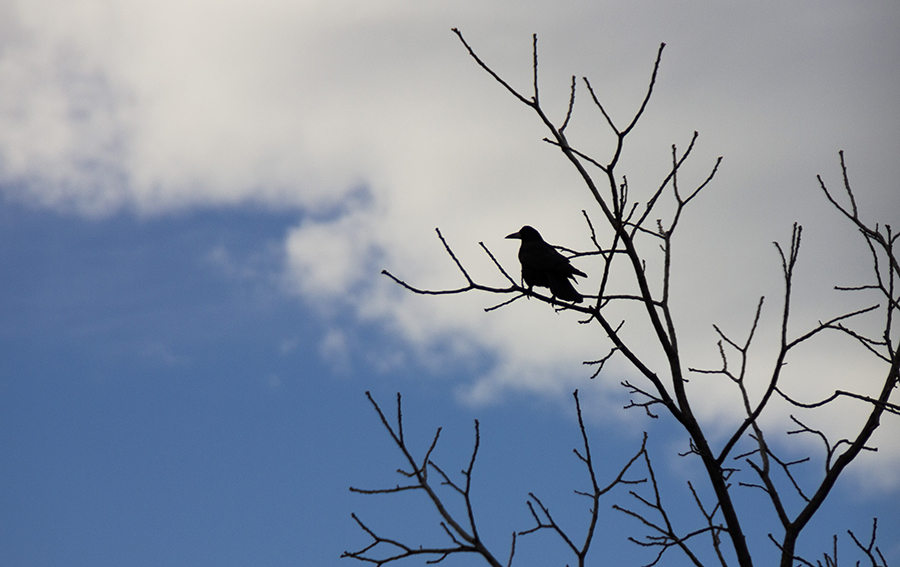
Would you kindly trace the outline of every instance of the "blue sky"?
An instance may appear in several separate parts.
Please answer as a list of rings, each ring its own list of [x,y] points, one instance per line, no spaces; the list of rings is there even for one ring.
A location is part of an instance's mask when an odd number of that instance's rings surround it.
[[[682,218],[673,283],[685,358],[700,368],[719,364],[712,323],[739,336],[746,331],[759,295],[767,295],[754,371],[762,377],[777,325],[779,262],[771,241],[787,241],[794,220],[805,225],[794,310],[796,331],[865,302],[833,291],[833,286],[867,284],[868,251],[819,194],[815,175],[840,188],[837,152],[843,148],[862,213],[873,222],[897,224],[900,130],[896,93],[900,83],[900,11],[894,2],[759,3],[753,6],[712,2],[453,2],[371,1],[156,2],[0,0],[0,482],[0,564],[14,566],[349,565],[339,554],[368,544],[349,516],[354,510],[371,525],[441,541],[432,513],[413,498],[370,498],[351,494],[347,488],[396,485],[399,462],[363,393],[370,389],[387,411],[402,391],[409,434],[423,451],[436,427],[445,426],[437,456],[453,471],[467,463],[474,418],[482,422],[482,452],[475,471],[483,531],[502,547],[512,530],[530,527],[524,498],[533,490],[576,525],[586,506],[570,493],[585,480],[570,450],[579,442],[570,392],[580,388],[594,441],[611,473],[637,449],[644,429],[651,433],[654,466],[667,474],[673,507],[693,522],[684,483],[695,465],[675,456],[686,444],[672,423],[625,412],[621,381],[634,375],[617,359],[593,382],[581,361],[604,355],[608,347],[598,332],[532,301],[485,314],[493,296],[420,297],[403,291],[378,274],[385,268],[420,287],[456,287],[462,280],[434,234],[437,225],[474,275],[488,285],[504,282],[476,244],[484,242],[511,273],[516,271],[515,244],[502,238],[528,222],[552,241],[576,248],[590,246],[580,209],[593,210],[589,196],[555,150],[542,143],[540,123],[471,61],[449,29],[456,26],[496,70],[522,90],[530,86],[531,33],[539,34],[544,105],[563,118],[570,74],[588,75],[615,118],[624,122],[639,104],[660,41],[667,44],[656,92],[623,157],[622,169],[638,199],[664,176],[673,142],[683,148],[695,129],[701,136],[682,183],[701,182],[719,154],[725,158],[714,183]],[[880,451],[855,463],[811,527],[803,550],[814,559],[830,546],[831,533],[867,535],[874,515],[888,564],[900,563],[900,421],[888,415],[875,441]],[[815,400],[840,387],[872,388],[879,369],[862,353],[824,340],[789,360],[787,388]],[[735,399],[727,384],[696,377],[695,410],[716,436],[735,424]],[[641,529],[611,511],[603,516],[601,555],[635,565],[651,560],[623,538]],[[570,137],[600,156],[611,146],[581,91]],[[754,525],[750,541],[766,554],[775,519],[752,488],[737,497]],[[850,403],[817,424],[833,436],[853,429],[862,409]],[[520,545],[521,563],[560,561],[553,545],[539,536]],[[765,419],[774,432],[791,428],[783,407]],[[797,454],[822,455],[818,444],[800,442]],[[857,560],[844,536],[841,561]],[[802,475],[810,481],[818,471],[815,460]]]

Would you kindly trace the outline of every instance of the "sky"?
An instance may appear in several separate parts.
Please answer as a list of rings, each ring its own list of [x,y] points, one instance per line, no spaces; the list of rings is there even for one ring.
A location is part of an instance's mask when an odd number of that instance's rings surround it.
[[[636,451],[646,430],[654,463],[687,527],[697,523],[685,482],[699,473],[695,462],[677,456],[688,444],[671,419],[651,420],[631,409],[620,382],[636,376],[623,359],[613,358],[596,379],[582,362],[602,357],[610,348],[600,330],[538,302],[525,300],[485,313],[503,298],[478,293],[433,297],[410,294],[380,274],[384,268],[418,288],[447,289],[466,284],[435,233],[437,226],[477,282],[506,286],[479,241],[514,275],[517,244],[503,237],[530,223],[552,242],[583,251],[592,245],[581,210],[599,220],[597,205],[534,115],[478,67],[450,29],[456,27],[491,68],[528,96],[531,85],[532,34],[538,34],[542,106],[558,125],[565,116],[571,76],[586,76],[618,125],[627,123],[641,103],[660,43],[666,43],[653,98],[627,142],[619,168],[636,200],[647,199],[668,171],[673,143],[683,152],[695,130],[700,136],[678,181],[696,187],[723,155],[715,180],[684,210],[675,242],[672,295],[683,357],[694,368],[720,365],[713,323],[734,338],[746,336],[760,295],[766,298],[749,370],[759,385],[771,367],[783,287],[775,242],[788,243],[794,221],[804,226],[790,330],[795,337],[821,320],[872,304],[872,296],[836,292],[833,287],[870,284],[871,261],[864,243],[820,193],[817,174],[834,190],[842,187],[838,151],[843,150],[861,214],[873,224],[898,224],[900,168],[900,6],[895,2],[530,1],[172,0],[0,0],[0,564],[13,566],[350,565],[340,554],[369,544],[350,513],[392,535],[441,542],[435,514],[415,498],[363,497],[347,489],[394,486],[401,461],[364,392],[393,413],[396,393],[402,392],[406,431],[416,450],[425,451],[437,427],[444,426],[436,457],[452,471],[468,464],[476,418],[483,438],[474,478],[483,534],[503,550],[512,531],[531,527],[525,501],[531,490],[564,511],[568,526],[583,526],[585,505],[571,493],[586,481],[572,450],[580,442],[571,393],[579,388],[593,442],[610,476]],[[846,531],[869,536],[873,515],[888,565],[900,562],[900,420],[887,415],[868,452],[842,478],[800,544],[807,557],[820,560],[837,532],[842,562],[858,561]],[[828,338],[797,351],[787,362],[785,388],[810,402],[839,388],[873,393],[883,368],[855,345]],[[741,415],[735,391],[720,379],[691,376],[695,411],[718,444]],[[643,530],[608,508],[629,498],[623,490],[606,503],[594,559],[641,566],[654,557],[624,539]],[[612,137],[580,86],[568,136],[576,147],[601,159],[612,150]],[[815,457],[800,476],[811,483],[821,468],[822,445],[814,438],[787,437],[789,409],[778,407],[763,419],[786,455]],[[775,556],[766,534],[778,521],[751,487],[735,496],[753,526],[749,540],[765,562]],[[809,422],[836,439],[859,426],[865,407],[849,402]],[[517,564],[570,563],[549,536],[520,542]],[[597,286],[600,264],[583,257],[581,291]],[[625,330],[642,346],[640,325]],[[874,319],[860,319],[858,329],[874,330]]]

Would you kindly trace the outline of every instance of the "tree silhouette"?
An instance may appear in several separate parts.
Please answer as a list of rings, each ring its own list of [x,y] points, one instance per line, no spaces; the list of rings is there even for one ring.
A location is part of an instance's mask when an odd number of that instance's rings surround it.
[[[695,146],[696,131],[684,152],[672,146],[671,169],[645,202],[632,199],[626,177],[619,175],[617,168],[626,140],[642,116],[653,93],[665,44],[660,45],[645,97],[631,120],[623,128],[611,118],[586,77],[582,81],[594,107],[603,117],[617,142],[611,156],[601,160],[571,146],[566,136],[575,103],[577,80],[573,76],[565,119],[557,126],[545,113],[539,98],[537,35],[533,41],[533,91],[529,97],[520,93],[483,62],[457,29],[453,30],[476,63],[520,102],[531,108],[550,134],[543,140],[559,149],[576,170],[595,201],[600,224],[582,210],[593,248],[584,252],[560,249],[570,257],[593,256],[601,258],[602,272],[596,294],[585,294],[587,301],[574,305],[524,287],[506,270],[483,243],[479,244],[508,283],[504,288],[476,283],[438,229],[439,240],[468,283],[462,288],[438,290],[419,289],[386,271],[382,273],[413,293],[428,295],[458,294],[477,291],[511,297],[485,310],[501,309],[526,296],[548,304],[551,308],[584,314],[583,324],[600,324],[612,347],[599,359],[585,362],[596,367],[596,377],[612,356],[624,356],[640,378],[622,382],[631,397],[628,407],[640,408],[652,419],[665,412],[677,421],[690,439],[688,454],[700,458],[705,475],[687,483],[704,524],[692,530],[676,526],[666,508],[647,447],[647,434],[633,457],[609,473],[597,470],[576,389],[574,398],[582,445],[575,453],[588,472],[591,490],[578,492],[591,500],[591,512],[582,538],[563,529],[539,497],[530,492],[527,502],[534,526],[513,533],[509,547],[500,554],[488,549],[479,533],[472,503],[471,485],[480,442],[479,423],[475,421],[475,446],[459,481],[430,458],[441,434],[440,428],[422,457],[415,457],[404,436],[401,399],[398,393],[396,423],[392,423],[369,392],[368,398],[403,457],[406,484],[384,489],[350,489],[363,494],[424,491],[437,513],[448,543],[443,547],[425,547],[382,536],[354,514],[355,521],[373,540],[368,546],[342,556],[380,565],[420,555],[433,564],[457,553],[477,554],[492,566],[513,565],[517,538],[545,530],[556,534],[575,557],[575,565],[585,566],[600,515],[600,499],[616,486],[629,487],[630,502],[611,507],[640,521],[652,535],[630,540],[657,553],[649,565],[656,565],[667,552],[678,550],[694,565],[703,565],[701,555],[714,557],[717,564],[752,566],[754,553],[747,543],[745,521],[733,498],[736,490],[757,490],[769,501],[782,531],[768,536],[781,555],[780,565],[838,565],[837,544],[816,563],[797,555],[798,538],[825,501],[841,475],[864,449],[886,413],[900,416],[900,406],[890,400],[897,386],[900,360],[894,322],[900,311],[900,263],[893,247],[897,239],[890,225],[872,225],[860,217],[842,151],[839,156],[845,196],[839,197],[818,177],[824,196],[857,231],[871,252],[870,284],[835,288],[849,293],[877,293],[880,303],[822,320],[799,335],[789,332],[794,272],[800,250],[802,227],[794,224],[789,244],[774,243],[781,260],[783,287],[778,347],[760,395],[751,394],[750,381],[760,379],[747,371],[750,346],[757,334],[765,298],[760,298],[746,337],[734,338],[715,326],[722,366],[710,369],[685,367],[679,347],[676,321],[669,303],[673,236],[685,207],[713,180],[722,158],[717,158],[705,180],[686,190],[680,183],[679,172]],[[860,345],[881,363],[881,389],[874,395],[840,389],[821,401],[798,400],[784,391],[782,371],[791,351],[829,331]],[[795,466],[810,459],[785,460],[768,441],[760,418],[778,398],[797,408],[825,411],[839,398],[849,398],[866,407],[869,415],[860,429],[836,442],[792,415],[795,428],[787,434],[816,436],[825,447],[824,470],[812,488],[802,486],[794,475]],[[713,443],[704,424],[695,416],[686,386],[688,373],[721,376],[733,385],[742,400],[743,417],[721,443]],[[615,320],[610,305],[635,305],[665,357],[661,364],[645,359],[621,331],[624,321]],[[875,542],[878,522],[874,520],[867,544],[850,531],[855,547],[874,566],[887,564]],[[882,321],[880,334],[872,337],[851,325],[862,314],[878,314]],[[626,292],[612,289],[613,274],[627,273],[634,286]],[[464,516],[452,514],[442,488],[463,501]],[[653,218],[663,195],[674,200],[674,209],[663,218]],[[695,488],[700,482],[710,488],[716,500],[704,503]],[[733,477],[741,465],[753,473],[755,480],[734,482]],[[659,282],[647,265],[655,261],[660,263]],[[661,262],[650,253],[661,250]]]

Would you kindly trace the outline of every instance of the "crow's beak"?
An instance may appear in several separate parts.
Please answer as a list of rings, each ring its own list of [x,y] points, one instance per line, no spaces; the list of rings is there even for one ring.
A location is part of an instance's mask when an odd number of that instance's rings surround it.
[[[520,232],[516,232],[504,237],[507,239],[521,239],[521,237]]]

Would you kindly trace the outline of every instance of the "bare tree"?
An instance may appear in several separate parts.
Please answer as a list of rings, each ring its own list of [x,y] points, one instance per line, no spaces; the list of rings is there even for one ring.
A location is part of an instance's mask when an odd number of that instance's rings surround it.
[[[591,489],[579,492],[592,500],[591,511],[584,535],[579,539],[562,529],[540,498],[530,493],[527,501],[534,525],[514,533],[503,560],[487,548],[478,531],[470,490],[480,439],[479,424],[475,422],[475,446],[461,480],[455,480],[430,458],[441,434],[439,429],[423,456],[416,458],[404,438],[401,406],[398,394],[396,425],[391,423],[371,395],[367,395],[407,464],[400,471],[408,484],[377,490],[350,489],[365,494],[423,491],[437,511],[448,542],[444,547],[424,547],[385,537],[353,515],[358,524],[372,539],[371,545],[343,556],[380,565],[421,554],[434,564],[455,553],[476,553],[492,566],[513,564],[517,538],[541,531],[554,532],[574,555],[577,566],[585,565],[600,512],[600,499],[615,487],[634,485],[629,491],[631,502],[611,506],[641,522],[654,535],[631,539],[638,545],[656,550],[653,566],[669,551],[679,550],[694,565],[704,565],[697,550],[700,545],[721,565],[752,566],[754,551],[748,545],[743,517],[734,500],[735,490],[759,490],[769,501],[782,530],[767,536],[779,551],[781,567],[815,564],[797,554],[798,539],[850,463],[864,450],[885,414],[900,415],[900,406],[890,400],[898,383],[900,361],[894,321],[900,311],[900,263],[893,247],[897,239],[890,225],[873,225],[860,217],[842,151],[840,157],[844,197],[837,196],[819,176],[820,188],[839,213],[855,227],[871,252],[872,266],[869,283],[835,288],[850,293],[877,293],[880,303],[829,317],[799,335],[789,333],[794,272],[800,250],[802,227],[795,224],[788,245],[775,244],[781,263],[784,284],[777,351],[761,395],[751,395],[747,365],[750,346],[757,333],[765,298],[760,298],[746,338],[733,338],[716,326],[721,366],[711,369],[685,367],[679,347],[676,322],[669,304],[673,236],[685,207],[711,182],[723,158],[719,157],[704,180],[687,190],[680,185],[679,172],[695,146],[696,131],[684,152],[672,146],[671,169],[645,202],[633,201],[626,177],[619,175],[617,168],[626,140],[642,116],[652,95],[665,44],[660,45],[645,97],[635,115],[624,127],[616,123],[601,103],[587,78],[582,81],[593,106],[604,118],[617,143],[611,156],[601,160],[573,147],[566,136],[576,98],[577,80],[572,78],[568,108],[559,126],[546,115],[539,98],[537,36],[533,45],[533,91],[524,96],[482,61],[457,29],[453,30],[476,63],[517,100],[531,108],[550,133],[544,140],[559,149],[576,170],[599,208],[600,230],[583,210],[593,249],[579,252],[562,249],[571,256],[599,256],[603,269],[597,291],[586,304],[569,304],[528,289],[513,278],[483,243],[479,243],[509,285],[500,288],[476,283],[438,230],[438,237],[468,283],[461,288],[441,290],[418,289],[388,272],[383,273],[408,290],[424,295],[455,294],[477,291],[512,296],[486,311],[502,308],[526,296],[558,309],[582,313],[585,322],[600,325],[612,346],[599,360],[585,362],[596,366],[595,377],[612,356],[624,356],[641,379],[622,383],[632,397],[628,407],[642,408],[651,419],[664,411],[679,423],[690,440],[688,453],[701,460],[706,475],[688,485],[703,522],[690,531],[675,525],[665,507],[647,448],[647,436],[634,456],[615,470],[601,474],[593,457],[576,390],[575,400],[582,447],[574,451],[587,470]],[[875,395],[840,389],[823,400],[800,400],[788,395],[782,386],[784,365],[793,349],[832,331],[861,346],[882,363],[881,388]],[[778,397],[798,408],[825,411],[833,401],[846,397],[867,407],[868,417],[860,429],[836,442],[792,415],[796,428],[788,434],[817,436],[824,445],[824,472],[811,488],[795,479],[795,466],[809,459],[788,461],[778,455],[763,429],[760,418]],[[742,400],[744,417],[722,443],[713,445],[706,429],[694,414],[686,387],[688,372],[720,376],[733,385]],[[665,357],[663,364],[650,363],[622,333],[623,321],[613,320],[610,305],[636,305]],[[855,546],[874,566],[887,564],[875,541],[877,520],[865,545],[850,531]],[[872,337],[850,324],[864,314],[880,316],[880,333]],[[628,273],[635,288],[625,293],[610,290],[612,275],[621,272]],[[464,501],[465,516],[461,518],[450,513],[441,486]],[[653,218],[662,196],[674,198],[674,210],[664,218]],[[651,276],[649,251],[662,250],[658,282]],[[837,566],[837,535],[832,549],[815,565]],[[703,502],[695,485],[705,483],[715,496],[714,503]],[[732,478],[742,465],[752,473],[754,480],[735,482]]]

